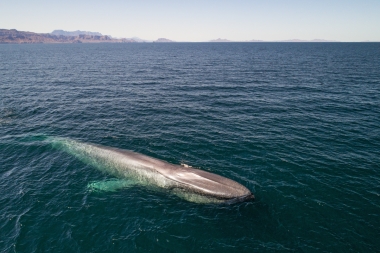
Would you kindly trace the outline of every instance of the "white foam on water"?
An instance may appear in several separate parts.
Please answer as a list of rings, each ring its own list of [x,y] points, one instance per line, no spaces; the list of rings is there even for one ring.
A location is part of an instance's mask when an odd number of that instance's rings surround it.
[[[118,190],[127,188],[136,185],[136,182],[132,181],[133,180],[117,179],[110,179],[112,180],[98,181],[92,182],[87,185],[88,190],[92,192],[103,192],[101,191],[109,192],[113,192]]]

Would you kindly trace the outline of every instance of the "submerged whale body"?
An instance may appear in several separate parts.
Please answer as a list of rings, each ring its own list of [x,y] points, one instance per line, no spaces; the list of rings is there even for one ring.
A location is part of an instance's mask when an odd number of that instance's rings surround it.
[[[90,188],[109,190],[127,187],[134,184],[146,185],[147,186],[166,189],[183,198],[189,201],[201,203],[233,203],[243,201],[254,198],[253,194],[244,186],[230,179],[208,172],[186,166],[182,166],[176,165],[138,153],[130,151],[88,143],[81,142],[66,138],[51,137],[49,139],[53,146],[73,155],[82,161],[93,166],[98,169],[119,178],[121,180],[111,180],[103,182],[96,182],[89,185]]]

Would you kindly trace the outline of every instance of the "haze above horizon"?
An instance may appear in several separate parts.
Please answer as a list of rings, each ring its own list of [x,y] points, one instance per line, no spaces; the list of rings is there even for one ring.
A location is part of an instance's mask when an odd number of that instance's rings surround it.
[[[115,37],[122,37],[126,38],[137,37],[149,40],[154,40],[162,37],[177,41],[187,41],[191,42],[204,41],[220,38],[237,41],[258,40],[272,41],[277,40],[297,39],[306,40],[321,39],[343,41],[380,41],[380,1],[376,0],[358,1],[353,0],[341,1],[320,1],[300,0],[278,1],[280,0],[258,1],[253,0],[219,1],[214,0],[183,2],[169,0],[155,1],[150,0],[138,2],[116,0],[104,1],[97,0],[91,1],[87,0],[79,1],[68,0],[64,2],[47,1],[41,0],[33,1],[18,0],[0,3],[0,28],[43,33],[49,33],[57,29],[69,31],[80,30],[98,32]]]

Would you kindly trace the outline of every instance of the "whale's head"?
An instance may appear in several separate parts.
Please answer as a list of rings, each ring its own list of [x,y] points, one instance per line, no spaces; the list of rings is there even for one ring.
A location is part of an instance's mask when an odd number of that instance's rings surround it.
[[[229,204],[251,200],[254,200],[254,195],[250,191],[250,190],[235,181],[206,171],[190,168],[177,167],[177,168],[171,170],[171,173],[165,175],[178,183],[178,187],[183,189],[188,192],[192,192],[207,198],[215,200],[214,202],[225,203]]]

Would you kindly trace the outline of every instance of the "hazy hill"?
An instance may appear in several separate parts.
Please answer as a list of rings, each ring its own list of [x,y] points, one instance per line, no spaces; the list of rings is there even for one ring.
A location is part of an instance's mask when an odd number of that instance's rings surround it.
[[[165,38],[160,38],[155,41],[152,42],[165,42],[163,43],[168,42],[176,42]]]
[[[340,42],[338,41],[331,40],[319,39],[307,40],[295,39],[292,39],[288,40],[281,40],[276,42]]]
[[[131,37],[133,38],[129,38],[137,42],[154,42],[152,40],[148,40],[142,39],[138,37]]]
[[[246,42],[265,42],[262,40],[257,40],[253,39],[248,41]]]
[[[218,38],[218,39],[211,40],[208,42],[232,42],[232,41],[225,39]]]
[[[211,42],[338,42],[340,41],[329,40],[321,39],[305,40],[297,39],[281,40],[273,41],[255,40],[256,39],[245,41],[230,41],[232,40],[218,38],[218,39],[208,41]]]

